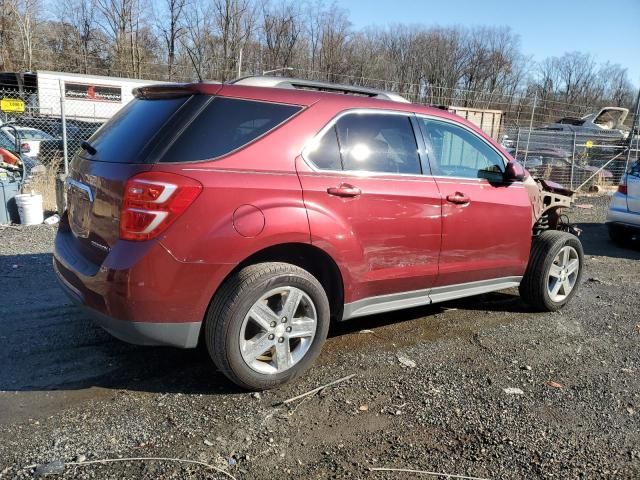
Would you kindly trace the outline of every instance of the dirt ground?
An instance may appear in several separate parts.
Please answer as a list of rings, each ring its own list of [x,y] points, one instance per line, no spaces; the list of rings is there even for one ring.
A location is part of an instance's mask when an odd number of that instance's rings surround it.
[[[570,217],[582,227],[587,266],[575,301],[554,315],[531,313],[512,290],[439,305],[354,320],[334,327],[318,363],[302,379],[277,390],[256,395],[238,390],[214,369],[204,352],[131,346],[117,341],[92,324],[78,308],[71,305],[57,285],[50,265],[54,228],[46,226],[0,230],[0,279],[3,287],[0,322],[0,478],[26,478],[49,471],[62,471],[58,478],[367,478],[374,479],[446,478],[409,473],[371,470],[377,468],[411,469],[483,478],[640,478],[640,246],[621,248],[610,243],[603,223],[608,197],[582,197],[576,202],[593,208],[575,208]],[[354,378],[284,407],[274,404],[352,373]],[[127,457],[168,457],[202,462],[222,471],[198,464],[171,461],[131,460],[100,464],[92,461]],[[510,387],[522,390],[521,394],[505,393]]]

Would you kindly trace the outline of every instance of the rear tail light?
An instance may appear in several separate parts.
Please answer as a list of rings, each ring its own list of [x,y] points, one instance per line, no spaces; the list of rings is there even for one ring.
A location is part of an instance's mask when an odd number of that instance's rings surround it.
[[[198,196],[203,188],[201,183],[194,179],[180,175],[163,172],[147,172],[135,176],[128,180],[125,186],[120,217],[120,238],[127,240],[141,241],[156,237],[178,218],[193,202]]]
[[[626,176],[627,175],[623,176],[621,182],[618,187],[618,193],[620,193],[624,195],[627,195],[628,190],[627,187],[627,181]]]

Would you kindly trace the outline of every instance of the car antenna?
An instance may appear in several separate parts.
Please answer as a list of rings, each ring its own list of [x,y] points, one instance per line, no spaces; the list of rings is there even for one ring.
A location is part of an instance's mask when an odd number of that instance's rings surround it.
[[[192,53],[191,48],[184,43],[181,38],[181,40],[180,41],[187,51],[189,57],[191,61],[193,67],[195,71],[198,78],[199,83],[204,83],[200,70],[196,63]]]

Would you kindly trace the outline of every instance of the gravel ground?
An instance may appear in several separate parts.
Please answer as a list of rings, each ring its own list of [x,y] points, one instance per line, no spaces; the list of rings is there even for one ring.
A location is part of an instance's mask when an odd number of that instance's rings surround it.
[[[581,288],[572,303],[556,314],[532,314],[512,290],[440,305],[355,320],[335,327],[316,366],[303,378],[278,390],[257,395],[239,391],[214,369],[204,352],[132,346],[119,342],[97,328],[75,307],[70,305],[57,286],[51,268],[51,250],[55,229],[47,226],[0,230],[0,273],[4,294],[0,309],[0,478],[28,478],[44,470],[27,467],[61,459],[65,478],[354,478],[389,479],[418,478],[412,473],[375,471],[370,468],[405,468],[486,478],[640,478],[640,295],[640,247],[619,248],[610,243],[603,224],[608,197],[582,197],[576,202],[594,208],[575,208],[570,216],[582,227],[587,266]],[[90,460],[127,457],[169,457],[201,461],[227,474],[196,464],[146,460],[95,464]],[[283,408],[276,403],[352,373],[354,378]],[[508,388],[520,389],[521,393],[505,393]]]

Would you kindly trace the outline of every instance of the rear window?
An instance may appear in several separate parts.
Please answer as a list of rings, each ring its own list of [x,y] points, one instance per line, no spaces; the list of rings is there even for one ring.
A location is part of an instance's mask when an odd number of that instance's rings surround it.
[[[90,138],[89,142],[98,152],[91,158],[99,161],[123,163],[159,162],[186,162],[212,159],[229,153],[246,145],[274,128],[298,112],[302,107],[288,105],[201,95],[196,95],[189,97],[152,99],[134,99]],[[84,151],[83,156],[90,156]]]
[[[161,162],[182,162],[203,160],[215,158],[229,153],[251,142],[274,128],[298,112],[301,107],[295,106],[220,97],[213,97],[195,118],[179,133],[161,158]]]
[[[144,160],[141,155],[144,148],[173,114],[187,101],[187,97],[179,98],[153,99],[134,99],[123,108],[94,134],[88,141],[97,151],[93,158],[100,161],[118,163],[139,163]]]

